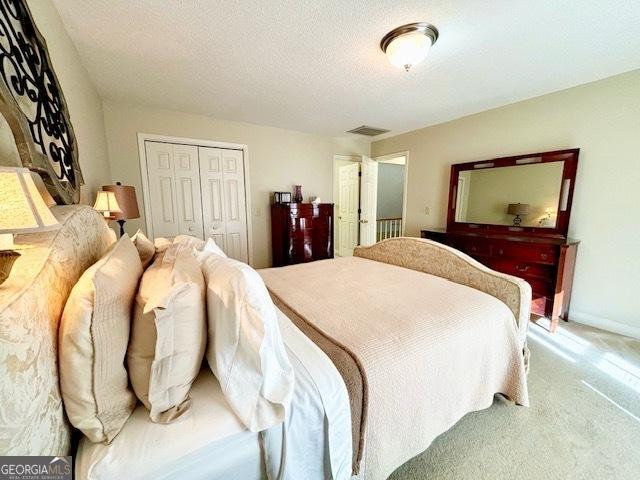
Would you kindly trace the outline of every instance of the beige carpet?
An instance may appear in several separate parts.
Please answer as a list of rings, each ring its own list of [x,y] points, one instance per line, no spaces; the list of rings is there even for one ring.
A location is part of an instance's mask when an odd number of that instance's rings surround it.
[[[498,396],[491,408],[468,415],[449,431],[437,438],[430,448],[398,469],[390,478],[394,480],[487,479],[495,480],[508,479],[573,479],[640,480],[640,341],[604,332],[571,322],[562,324],[558,334],[552,335],[539,326],[533,325],[528,336],[532,355],[529,381],[531,408],[516,407]]]

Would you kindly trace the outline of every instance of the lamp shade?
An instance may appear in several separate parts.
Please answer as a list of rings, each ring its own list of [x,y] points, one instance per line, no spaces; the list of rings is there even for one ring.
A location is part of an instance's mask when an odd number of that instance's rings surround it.
[[[39,192],[28,169],[24,168],[0,167],[0,234],[12,234],[29,233],[39,231],[51,230],[59,227],[59,223],[50,210]]]
[[[102,187],[103,191],[109,191],[114,193],[121,211],[122,212],[115,212],[113,216],[115,220],[125,220],[139,218],[140,215],[134,186],[129,186],[123,185],[118,182],[116,185],[106,185]]]
[[[103,212],[106,216],[111,213],[116,212],[121,212],[121,210],[114,193],[105,191],[99,191],[97,194],[96,200],[93,208],[99,212]]]
[[[530,205],[528,204],[516,203],[512,204],[508,205],[507,213],[513,215],[526,215],[530,213]]]

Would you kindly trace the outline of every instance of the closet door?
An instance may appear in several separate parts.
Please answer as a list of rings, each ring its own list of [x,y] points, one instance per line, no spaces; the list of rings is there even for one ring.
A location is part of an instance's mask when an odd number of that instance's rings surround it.
[[[151,203],[150,210],[155,237],[173,237],[179,234],[186,234],[203,238],[201,196],[198,154],[198,147],[192,146],[147,141],[145,144],[149,190]]]
[[[246,206],[245,195],[243,151],[205,147],[199,147],[200,165],[200,172],[202,188],[204,227],[205,236],[213,238],[217,244],[229,257],[248,262]]]
[[[248,262],[246,206],[243,151],[223,149],[222,153],[223,185],[223,195],[226,215],[225,219],[227,255],[244,262]]]
[[[175,161],[174,166],[177,196],[178,218],[179,233],[193,236],[204,239],[202,209],[201,189],[198,152],[198,147],[190,145],[181,145],[175,144],[173,147]]]
[[[223,195],[222,149],[206,147],[199,147],[200,170],[202,193],[202,207],[205,237],[208,238],[213,238],[217,245],[227,254],[225,219],[225,213]]]

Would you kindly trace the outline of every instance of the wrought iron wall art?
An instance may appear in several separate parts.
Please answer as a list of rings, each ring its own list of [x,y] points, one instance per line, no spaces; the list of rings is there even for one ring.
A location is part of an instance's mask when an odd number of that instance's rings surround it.
[[[21,161],[24,166],[40,174],[50,192],[60,204],[78,203],[80,198],[80,186],[83,180],[78,160],[77,143],[70,120],[67,105],[51,63],[45,41],[35,25],[31,14],[24,0],[0,0],[0,76],[0,111],[8,122],[14,136]]]

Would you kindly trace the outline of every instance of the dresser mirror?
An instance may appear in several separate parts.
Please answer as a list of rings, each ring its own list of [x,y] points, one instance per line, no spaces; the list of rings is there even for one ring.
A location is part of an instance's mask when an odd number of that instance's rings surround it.
[[[568,227],[579,149],[539,153],[457,164],[452,166],[449,197],[448,230],[481,230],[499,232],[514,232],[547,235],[566,235]]]

